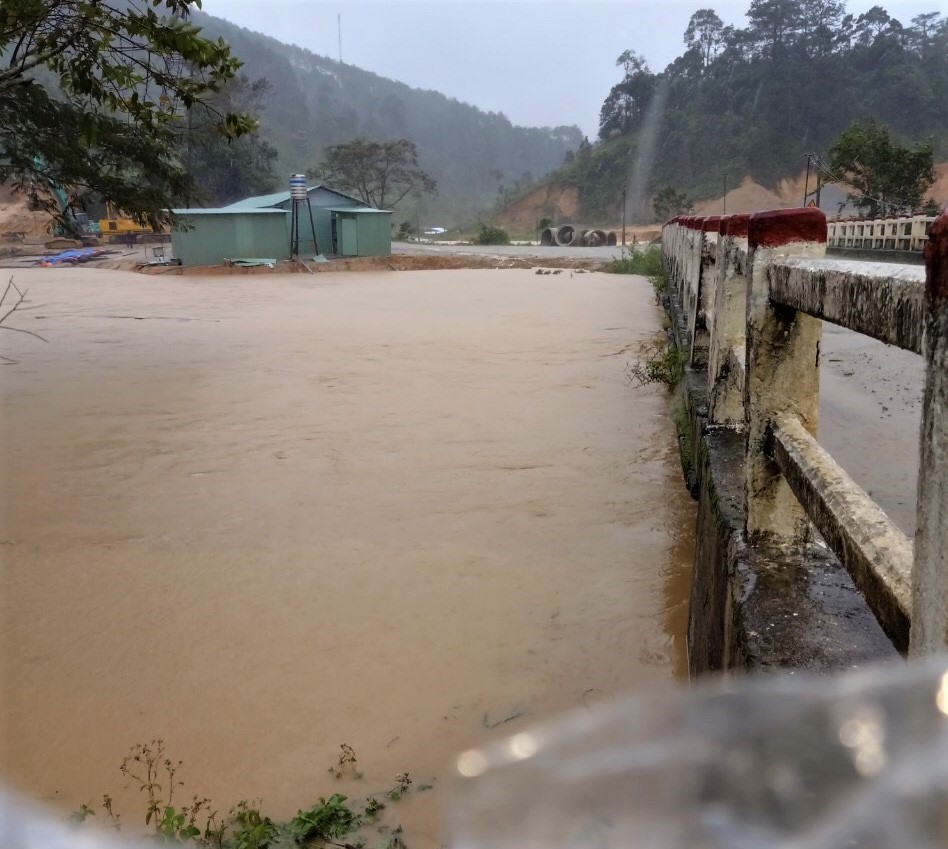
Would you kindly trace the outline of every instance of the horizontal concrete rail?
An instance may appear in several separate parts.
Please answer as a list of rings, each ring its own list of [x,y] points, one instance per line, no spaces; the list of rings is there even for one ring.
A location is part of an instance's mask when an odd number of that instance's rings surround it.
[[[795,416],[783,416],[773,423],[773,451],[778,467],[808,515],[861,591],[880,624],[897,649],[904,652],[908,650],[912,599],[911,584],[913,557],[913,545],[864,490],[858,486],[809,433]]]
[[[926,313],[925,290],[925,269],[921,267],[826,259],[811,259],[788,257],[772,263],[769,270],[771,301],[778,303],[893,345],[921,354]]]

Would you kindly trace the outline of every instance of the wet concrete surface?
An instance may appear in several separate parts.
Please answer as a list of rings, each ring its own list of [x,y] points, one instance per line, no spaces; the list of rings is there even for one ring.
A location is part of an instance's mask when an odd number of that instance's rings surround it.
[[[819,441],[856,482],[865,489],[910,539],[914,536],[921,420],[921,403],[924,390],[924,360],[920,356],[824,322],[821,352]]]

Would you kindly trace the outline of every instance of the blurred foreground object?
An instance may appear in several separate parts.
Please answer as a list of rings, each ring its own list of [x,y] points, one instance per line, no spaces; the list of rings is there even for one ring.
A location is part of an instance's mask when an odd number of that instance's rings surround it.
[[[455,762],[455,781],[447,815],[453,849],[607,849],[790,849],[934,849],[948,844],[948,657],[942,656],[918,665],[887,664],[836,677],[779,677],[727,679],[650,698],[627,699],[580,712],[484,748],[463,753]]]

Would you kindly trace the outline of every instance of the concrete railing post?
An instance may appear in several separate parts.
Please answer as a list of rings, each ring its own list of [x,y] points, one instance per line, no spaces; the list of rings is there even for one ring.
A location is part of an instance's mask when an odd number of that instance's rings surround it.
[[[670,222],[663,231],[663,247],[665,243],[664,232],[668,232],[666,263],[666,270],[671,288],[671,296],[680,307],[682,284],[682,266],[684,229],[682,216],[678,216]]]
[[[709,422],[713,424],[744,425],[743,381],[738,382],[730,372],[728,364],[732,349],[744,347],[745,341],[746,307],[747,287],[743,264],[737,260],[746,253],[749,215],[724,216],[720,221],[716,281],[710,331],[709,366]]]
[[[698,236],[700,243],[696,256],[697,265],[695,277],[694,301],[689,317],[689,329],[692,339],[690,362],[694,366],[699,368],[708,365],[710,315],[713,311],[714,290],[717,270],[717,249],[720,216],[711,216],[700,220]]]
[[[688,229],[686,254],[687,270],[684,292],[685,296],[683,304],[684,313],[688,335],[688,353],[690,361],[694,345],[702,262],[704,247],[703,218],[691,216],[688,220]]]
[[[806,514],[778,469],[769,446],[771,424],[777,416],[788,413],[796,414],[809,432],[815,435],[818,421],[819,358],[822,321],[770,301],[770,267],[774,260],[789,255],[819,257],[825,256],[827,228],[825,215],[816,209],[795,209],[760,213],[751,216],[748,226],[748,290],[746,320],[746,368],[745,395],[746,456],[745,473],[746,531],[748,538],[767,536],[778,542],[802,542],[809,537],[809,525]]]
[[[686,216],[682,218],[679,247],[679,278],[678,303],[683,315],[687,314],[692,235],[691,226],[691,218]]]
[[[948,647],[948,213],[944,213],[932,226],[925,252],[927,271],[927,311],[924,346],[927,368],[921,435],[916,531],[912,583],[913,600],[909,651],[911,656],[945,651]]]

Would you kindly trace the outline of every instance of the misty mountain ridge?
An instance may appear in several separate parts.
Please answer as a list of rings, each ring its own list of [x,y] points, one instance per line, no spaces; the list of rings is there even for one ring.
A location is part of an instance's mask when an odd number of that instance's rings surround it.
[[[535,128],[515,126],[501,113],[486,112],[435,91],[418,89],[236,25],[202,12],[194,12],[192,18],[209,38],[223,37],[244,64],[241,72],[251,79],[266,78],[272,86],[260,114],[262,135],[278,150],[278,173],[304,172],[320,163],[325,147],[359,138],[382,142],[406,137],[417,145],[420,165],[438,182],[438,195],[421,199],[417,209],[410,198],[396,209],[395,218],[413,220],[417,211],[426,223],[453,224],[468,221],[494,204],[503,191],[527,185],[562,164],[568,150],[577,150],[584,136],[577,126]]]

